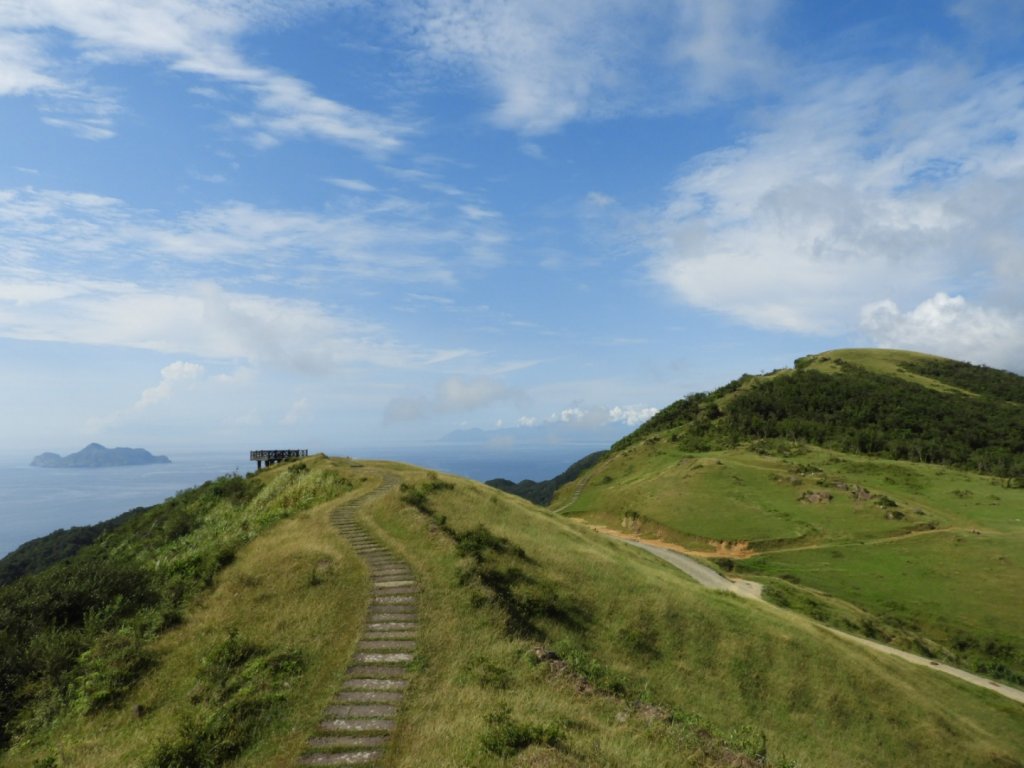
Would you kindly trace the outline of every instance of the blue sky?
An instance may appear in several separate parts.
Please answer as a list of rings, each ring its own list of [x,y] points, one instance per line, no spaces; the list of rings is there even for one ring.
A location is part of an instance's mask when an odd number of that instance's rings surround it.
[[[4,449],[71,451],[91,440],[158,450],[291,446],[336,450],[431,440],[457,428],[522,428],[557,422],[585,437],[595,427],[629,430],[657,408],[740,375],[785,366],[801,355],[843,345],[916,348],[1024,373],[1024,6],[1016,0],[824,3],[777,0],[527,0],[307,1],[216,0],[0,0],[0,411]]]

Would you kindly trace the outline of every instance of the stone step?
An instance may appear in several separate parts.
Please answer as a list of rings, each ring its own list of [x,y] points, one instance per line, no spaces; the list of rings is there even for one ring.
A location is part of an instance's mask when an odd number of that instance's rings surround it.
[[[401,691],[384,691],[355,690],[341,692],[335,696],[333,701],[338,704],[345,703],[351,704],[370,703],[396,703],[402,701],[403,695]]]
[[[390,587],[376,587],[372,590],[372,594],[376,596],[395,595],[409,595],[418,594],[419,590],[415,585],[410,586]]]
[[[387,736],[382,735],[374,735],[370,736],[316,736],[309,739],[306,743],[312,748],[317,748],[321,750],[348,750],[381,746],[387,742]]]
[[[413,654],[409,653],[366,652],[355,653],[352,660],[356,663],[365,664],[405,664],[409,663],[414,659]]]
[[[336,704],[325,708],[325,714],[337,718],[380,719],[393,719],[398,711],[394,704],[386,703],[374,703],[370,704]]]
[[[399,678],[404,678],[408,676],[408,671],[404,666],[386,665],[362,665],[353,665],[346,671],[347,679],[370,678],[380,679]]]
[[[419,590],[415,575],[406,562],[391,551],[358,520],[355,513],[368,502],[396,488],[397,479],[388,478],[372,492],[331,511],[331,522],[368,568],[371,581],[371,591],[364,630],[339,691],[326,709],[317,734],[308,741],[309,750],[300,760],[300,765],[375,765],[383,758],[379,750],[392,730],[409,674],[408,664],[413,660],[418,627],[417,596]]]
[[[416,645],[415,641],[402,639],[364,639],[358,643],[357,648],[360,651],[385,651],[389,650],[402,651],[410,651],[415,650]]]
[[[403,679],[356,678],[352,678],[345,681],[342,685],[342,690],[367,690],[396,691],[403,690],[408,686],[408,682]]]
[[[372,765],[380,759],[382,753],[377,750],[363,750],[355,752],[323,753],[312,753],[304,755],[299,759],[299,765],[306,766],[332,766],[355,765]]]
[[[367,733],[388,732],[394,729],[394,720],[375,718],[371,719],[353,718],[333,718],[319,722],[320,731],[330,732]]]
[[[413,631],[417,629],[418,623],[414,621],[381,621],[368,623],[365,627],[365,632],[384,632],[393,631],[397,632],[406,631]]]
[[[382,641],[389,640],[402,641],[415,640],[417,636],[417,632],[413,630],[407,630],[403,631],[367,631],[363,633],[362,640],[369,641]]]

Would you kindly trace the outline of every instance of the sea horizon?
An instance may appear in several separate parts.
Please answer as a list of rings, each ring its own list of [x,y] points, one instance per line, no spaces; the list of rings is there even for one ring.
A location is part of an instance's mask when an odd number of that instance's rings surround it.
[[[60,529],[96,524],[135,508],[156,505],[184,490],[226,474],[247,474],[257,468],[248,458],[248,451],[152,451],[170,456],[171,463],[99,468],[45,468],[29,466],[33,457],[7,451],[0,454],[0,558],[23,544]],[[534,445],[450,444],[438,442],[417,444],[365,446],[348,450],[323,450],[326,455],[397,461],[483,481],[500,477],[515,481],[526,479],[543,480],[554,477],[583,456],[608,446],[589,443]]]

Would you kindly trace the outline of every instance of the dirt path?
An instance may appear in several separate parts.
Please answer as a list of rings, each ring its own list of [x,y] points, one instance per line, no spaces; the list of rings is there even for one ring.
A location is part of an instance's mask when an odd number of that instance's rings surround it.
[[[709,567],[699,562],[692,556],[681,551],[681,547],[643,540],[608,529],[588,524],[591,529],[642,549],[670,563],[707,588],[730,592],[750,599],[761,600],[762,585],[756,582],[728,579]],[[947,674],[969,683],[986,689],[1024,705],[1024,691],[1020,690],[936,661],[904,651],[815,622],[818,626],[839,637],[877,652],[900,658],[907,662]]]

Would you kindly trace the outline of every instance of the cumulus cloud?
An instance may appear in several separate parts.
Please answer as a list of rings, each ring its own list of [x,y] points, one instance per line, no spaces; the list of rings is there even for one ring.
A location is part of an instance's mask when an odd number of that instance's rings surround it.
[[[182,361],[177,361],[161,369],[160,383],[143,391],[133,408],[134,411],[142,410],[170,397],[174,391],[190,384],[201,378],[206,370],[200,364]]]
[[[133,64],[144,61],[160,61],[174,70],[214,79],[251,95],[253,108],[249,114],[234,116],[233,123],[243,129],[257,146],[270,146],[288,138],[309,136],[334,141],[370,152],[387,152],[400,147],[406,128],[384,117],[317,95],[306,82],[294,77],[248,63],[238,50],[237,39],[248,33],[328,5],[317,1],[288,3],[180,0],[41,0],[33,3],[3,3],[0,18],[0,60],[6,61],[0,79],[0,95],[35,92],[86,105],[93,101],[78,79],[66,75],[67,64],[48,52],[58,47],[58,32],[70,37],[79,53],[77,71],[93,63]],[[109,125],[91,125],[86,121],[48,116],[49,124],[67,127],[88,138],[103,138],[114,133]]]
[[[611,407],[597,406],[583,408],[576,405],[551,415],[547,422],[552,423],[574,424],[586,427],[596,427],[611,424],[624,424],[628,426],[637,426],[654,416],[660,410],[652,407],[632,406],[615,406]]]
[[[663,0],[640,5],[626,0],[521,0],[515,3],[498,3],[487,0],[427,0],[416,4],[396,4],[398,17],[428,58],[461,71],[472,71],[496,96],[497,104],[491,116],[494,124],[530,135],[549,133],[574,120],[599,118],[638,109],[665,110],[726,93],[737,83],[761,78],[773,68],[774,52],[763,38],[776,5],[774,0],[745,1]]]
[[[971,288],[989,301],[1020,307],[1020,275],[1024,273],[1024,238],[1018,204],[1024,192],[1024,71],[1015,68],[980,77],[962,69],[921,66],[898,71],[880,68],[847,79],[835,78],[800,89],[801,96],[770,113],[761,129],[736,145],[700,156],[674,184],[669,202],[644,223],[651,275],[689,304],[725,314],[754,327],[814,333],[838,333],[855,329],[862,306],[886,298],[905,305],[944,290],[955,294]]]
[[[428,397],[406,397],[394,398],[387,407],[385,414],[385,423],[393,423],[414,421],[436,414],[447,414],[472,411],[503,401],[520,402],[525,401],[525,394],[520,390],[508,386],[499,379],[489,376],[470,377],[452,376],[441,381],[433,395]]]
[[[152,409],[159,404],[171,400],[180,393],[195,387],[205,377],[205,368],[201,364],[178,360],[164,367],[160,373],[160,379],[157,384],[142,391],[134,403],[124,409],[103,417],[93,417],[87,421],[91,430],[102,430],[140,418],[150,418]]]
[[[963,297],[939,293],[903,313],[894,302],[887,300],[864,306],[861,316],[861,328],[877,344],[884,347],[907,348],[978,363],[1024,372],[1024,313],[1013,314],[972,305]]]

